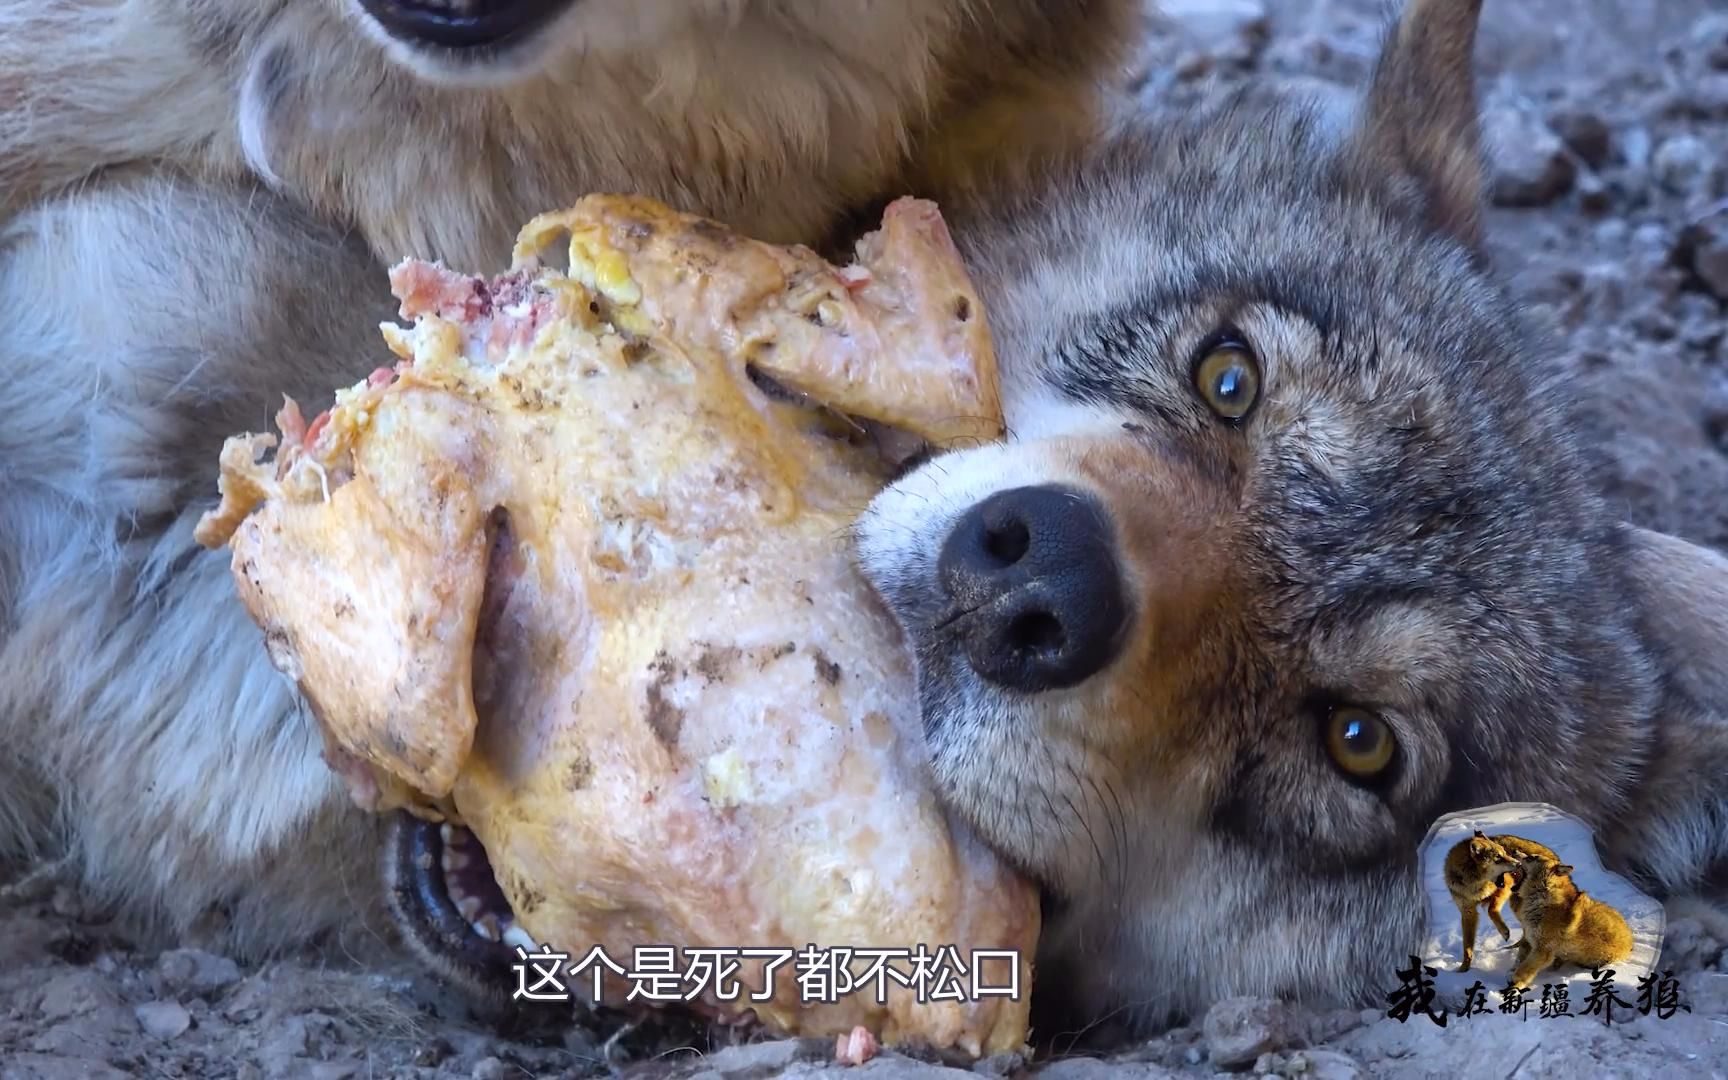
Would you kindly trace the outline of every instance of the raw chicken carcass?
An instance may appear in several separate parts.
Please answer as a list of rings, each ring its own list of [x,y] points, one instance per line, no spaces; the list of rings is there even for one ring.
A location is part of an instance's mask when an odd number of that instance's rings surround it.
[[[201,543],[231,546],[236,583],[276,665],[297,683],[324,731],[326,756],[364,806],[442,823],[450,898],[485,937],[540,944],[640,971],[638,948],[675,947],[679,973],[693,949],[816,949],[863,983],[848,994],[815,989],[800,958],[735,955],[736,985],[679,982],[690,1007],[722,1021],[749,1016],[786,1033],[835,1036],[863,1026],[883,1039],[994,1054],[1023,1042],[1038,914],[1035,892],[944,814],[932,795],[907,648],[851,563],[848,526],[884,481],[882,461],[863,429],[879,425],[938,443],[1001,433],[994,364],[981,310],[935,207],[912,199],[894,203],[851,267],[833,267],[805,249],[767,246],[645,200],[595,196],[523,230],[511,272],[489,281],[409,261],[391,279],[412,328],[383,328],[400,363],[337,395],[336,406],[307,425],[291,401],[278,419],[283,435],[230,438],[221,458],[222,504],[199,525]],[[598,963],[567,985],[585,999],[599,973],[602,1004],[624,1003],[633,982]],[[980,986],[1020,985],[1019,996],[972,997],[978,950],[1015,955],[984,961]],[[450,845],[463,846],[466,875],[448,873]],[[491,880],[467,890],[481,848]],[[545,258],[568,235],[567,269]]]

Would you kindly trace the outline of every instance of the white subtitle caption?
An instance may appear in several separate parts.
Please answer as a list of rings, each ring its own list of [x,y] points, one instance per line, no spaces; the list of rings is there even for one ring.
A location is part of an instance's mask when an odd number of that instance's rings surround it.
[[[608,1004],[601,995],[607,972],[630,983],[624,1002],[683,1003],[705,996],[721,1001],[766,1001],[775,996],[783,976],[789,978],[802,1005],[833,1003],[851,994],[868,994],[878,1005],[886,1002],[891,985],[911,990],[919,1003],[976,1001],[997,996],[1020,1000],[1021,961],[1017,950],[973,950],[968,964],[954,946],[901,948],[806,947],[802,949],[636,947],[628,965],[618,962],[598,946],[579,956],[542,946],[532,953],[517,945],[512,966],[517,981],[512,1000],[565,1002],[573,1000],[571,986],[583,986],[593,1004]],[[749,986],[738,975],[745,961],[762,962],[760,985]]]

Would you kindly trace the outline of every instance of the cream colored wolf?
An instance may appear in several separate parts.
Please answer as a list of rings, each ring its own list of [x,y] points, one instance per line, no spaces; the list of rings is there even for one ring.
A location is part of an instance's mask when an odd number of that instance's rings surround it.
[[[64,852],[94,894],[173,934],[213,917],[242,955],[300,942],[379,900],[376,822],[355,813],[320,757],[316,727],[274,671],[236,598],[225,555],[198,550],[190,530],[211,499],[222,437],[267,427],[284,394],[321,402],[377,365],[380,321],[395,317],[385,267],[408,255],[482,272],[503,268],[518,228],[595,190],[643,194],[723,220],[764,240],[819,243],[909,190],[938,196],[1042,138],[1083,135],[1139,11],[1131,0],[470,0],[0,0],[0,480],[0,858]]]

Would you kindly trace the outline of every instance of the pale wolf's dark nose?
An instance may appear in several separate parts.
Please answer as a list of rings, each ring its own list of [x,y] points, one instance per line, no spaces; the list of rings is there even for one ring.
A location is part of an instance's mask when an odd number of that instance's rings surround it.
[[[1108,517],[1096,499],[1075,489],[1057,486],[1030,486],[998,492],[973,506],[959,519],[943,546],[936,565],[942,587],[959,610],[971,613],[957,622],[970,664],[979,676],[1000,686],[1028,693],[1072,687],[1099,672],[1118,653],[1129,611]]]

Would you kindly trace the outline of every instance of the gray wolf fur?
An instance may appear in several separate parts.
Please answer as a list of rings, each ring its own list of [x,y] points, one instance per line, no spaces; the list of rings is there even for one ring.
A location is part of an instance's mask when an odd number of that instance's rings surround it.
[[[858,5],[811,0],[494,0],[478,7],[550,12],[535,33],[476,50],[390,34],[377,14],[437,6],[379,0],[0,0],[0,481],[0,861],[59,855],[93,895],[150,931],[207,933],[215,945],[254,958],[370,911],[379,896],[376,823],[355,812],[322,761],[316,727],[272,669],[233,593],[225,555],[199,551],[190,529],[213,500],[216,453],[225,434],[264,429],[284,393],[315,402],[369,370],[381,354],[377,323],[394,316],[383,267],[408,254],[478,271],[504,266],[514,233],[531,217],[595,190],[648,194],[773,240],[817,243],[870,201],[916,190],[939,197],[998,167],[997,150],[1088,127],[1101,81],[1138,15],[1132,0],[902,0]]]
[[[1257,88],[1211,111],[1133,124],[1108,144],[1051,166],[1040,185],[1001,193],[953,223],[992,315],[1011,435],[1003,444],[940,453],[880,494],[855,529],[860,562],[913,641],[935,775],[949,805],[1044,886],[1048,900],[1034,1019],[1041,1033],[1144,1029],[1239,994],[1379,1005],[1423,933],[1417,846],[1437,815],[1506,800],[1545,800],[1592,824],[1608,864],[1663,898],[1716,895],[1728,877],[1728,557],[1621,523],[1593,486],[1549,352],[1491,274],[1482,239],[1482,174],[1471,60],[1480,0],[1409,0],[1362,99],[1344,115]]]

